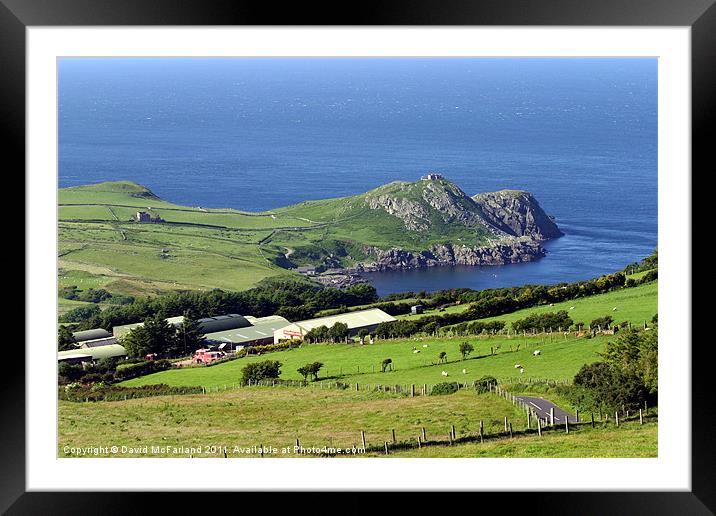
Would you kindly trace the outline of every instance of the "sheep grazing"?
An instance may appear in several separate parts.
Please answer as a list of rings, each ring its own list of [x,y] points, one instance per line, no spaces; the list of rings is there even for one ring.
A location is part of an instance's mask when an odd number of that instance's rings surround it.
[[[536,356],[541,355],[541,351],[540,350],[536,350],[533,352],[533,356]]]
[[[572,310],[575,309],[575,308],[576,307],[572,306],[568,309]]]
[[[420,353],[420,350],[415,349],[414,351],[413,349],[413,353],[415,354]]]
[[[449,373],[445,371],[443,371],[441,372],[442,376],[447,377],[449,376]]]
[[[515,366],[516,370],[517,368],[521,368],[523,366],[519,364],[515,364],[514,368]]]
[[[520,373],[523,374],[524,372],[524,368],[520,368]]]
[[[424,348],[428,348],[428,344],[424,344],[423,347]]]
[[[617,307],[613,307],[612,311],[616,311],[617,309]]]
[[[467,374],[467,370],[465,369],[463,369],[462,372],[463,374]]]

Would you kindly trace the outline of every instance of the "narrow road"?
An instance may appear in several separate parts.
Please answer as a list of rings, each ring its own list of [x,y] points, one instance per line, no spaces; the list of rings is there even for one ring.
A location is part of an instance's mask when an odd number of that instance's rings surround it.
[[[516,398],[534,409],[534,411],[540,419],[545,419],[549,420],[550,413],[550,409],[554,408],[554,420],[555,424],[562,423],[567,419],[571,422],[576,422],[576,416],[568,413],[550,401],[538,397],[520,396],[516,396]]]

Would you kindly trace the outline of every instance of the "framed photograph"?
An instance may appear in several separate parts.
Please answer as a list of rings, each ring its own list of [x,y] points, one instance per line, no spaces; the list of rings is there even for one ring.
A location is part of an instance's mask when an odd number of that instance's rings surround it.
[[[715,9],[711,2],[578,4],[559,2],[437,5],[388,3],[350,19],[309,10],[275,12],[249,4],[155,2],[151,9],[112,1],[92,8],[68,0],[52,4],[3,0],[1,13],[8,154],[15,153],[26,172],[26,369],[8,362],[5,401],[2,507],[12,513],[94,512],[142,491],[506,491],[568,511],[577,504],[596,512],[713,512],[714,456],[708,407],[708,351],[691,343],[691,170],[706,166],[706,129],[713,124]]]

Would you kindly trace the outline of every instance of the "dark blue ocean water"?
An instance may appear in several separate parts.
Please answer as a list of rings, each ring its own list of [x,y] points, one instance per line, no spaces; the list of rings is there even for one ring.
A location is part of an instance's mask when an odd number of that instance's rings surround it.
[[[532,191],[546,211],[555,216],[566,236],[547,244],[549,256],[534,263],[485,268],[463,267],[381,273],[369,276],[380,292],[465,287],[475,288],[580,280],[616,270],[649,254],[657,244],[657,60],[651,59],[61,59],[59,66],[59,183],[61,187],[122,179],[143,183],[162,198],[181,204],[262,211],[305,200],[358,194],[392,180],[413,180],[430,170],[440,171],[470,194],[507,188]]]

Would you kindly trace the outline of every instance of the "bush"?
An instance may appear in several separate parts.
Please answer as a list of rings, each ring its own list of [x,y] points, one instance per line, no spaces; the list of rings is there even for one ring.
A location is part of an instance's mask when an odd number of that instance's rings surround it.
[[[161,359],[163,360],[146,361],[130,364],[121,364],[117,366],[114,377],[117,381],[121,381],[146,375],[172,368],[172,364],[169,360]]]
[[[456,382],[443,382],[435,385],[432,389],[430,395],[447,395],[455,393],[459,390],[459,384]]]
[[[595,319],[590,322],[590,329],[594,330],[600,328],[603,330],[608,328],[612,325],[613,321],[613,317],[607,314],[606,316]]]
[[[58,367],[59,383],[67,383],[75,381],[85,375],[85,370],[81,364],[72,364],[65,362],[59,362]]]
[[[90,401],[115,401],[152,396],[156,396],[190,394],[198,394],[203,392],[201,387],[171,387],[165,384],[148,385],[137,387],[124,387],[97,383],[92,385],[69,384],[59,389],[59,399],[69,401],[79,402]]]
[[[597,408],[601,408],[609,410],[636,409],[642,407],[645,401],[653,404],[656,396],[650,395],[649,390],[644,384],[643,380],[634,372],[630,370],[623,370],[604,362],[598,362],[583,366],[574,378],[574,384],[591,392],[588,397],[592,399]]]
[[[58,321],[63,323],[74,322],[81,322],[100,315],[101,311],[98,305],[93,305],[89,306],[81,306],[73,309],[67,312],[57,319]]]
[[[278,361],[267,360],[265,361],[248,364],[242,368],[242,383],[255,382],[267,379],[275,379],[279,377],[280,373],[280,368],[282,364]]]
[[[490,388],[496,386],[497,382],[496,378],[489,376],[484,376],[475,382],[475,388],[478,393],[482,393],[490,391]]]
[[[513,329],[517,332],[530,331],[557,330],[561,328],[566,330],[573,325],[573,321],[566,311],[562,310],[555,313],[549,312],[538,314],[532,314],[523,319],[512,322]]]

